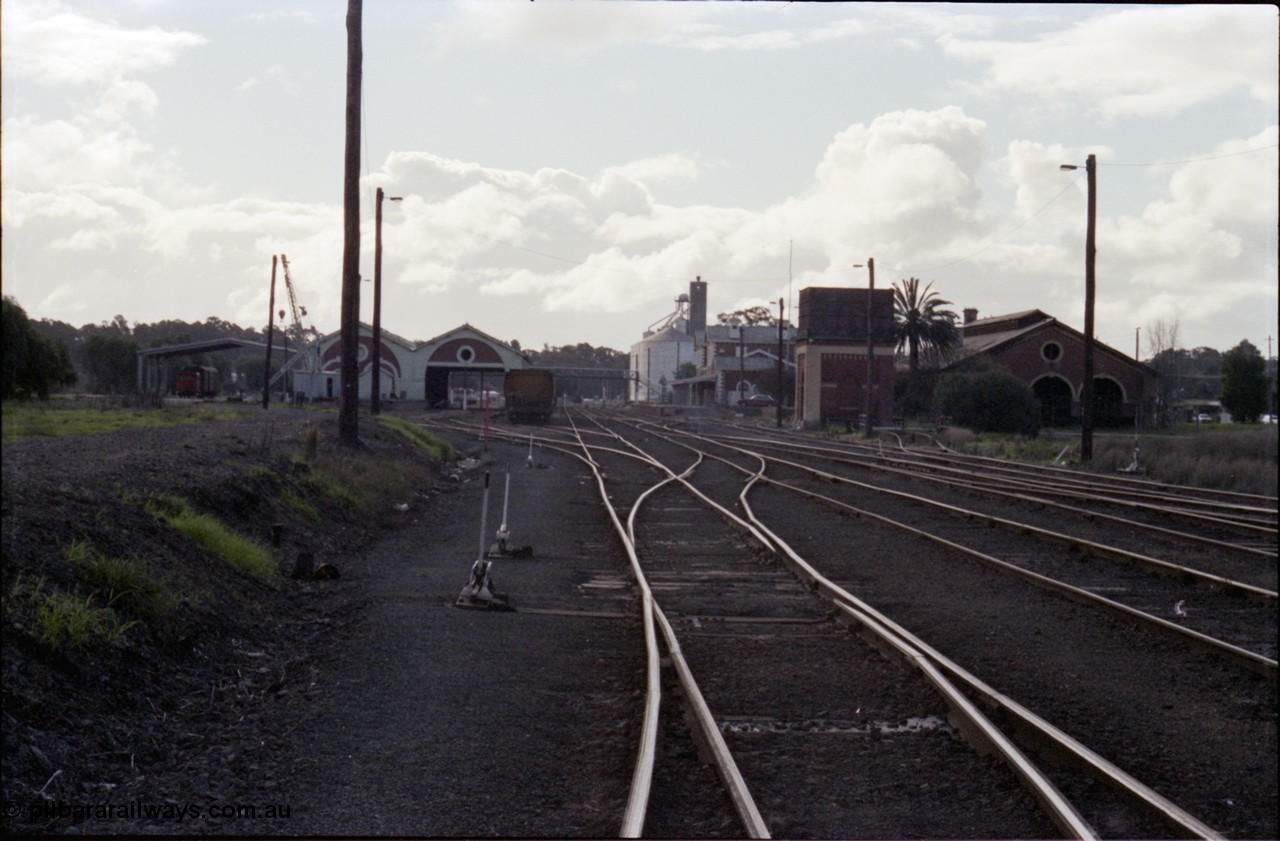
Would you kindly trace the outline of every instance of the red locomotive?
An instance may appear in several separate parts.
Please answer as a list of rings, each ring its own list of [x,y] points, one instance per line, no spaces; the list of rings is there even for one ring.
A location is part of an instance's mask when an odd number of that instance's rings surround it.
[[[219,378],[217,369],[210,367],[190,366],[184,368],[178,373],[175,392],[179,397],[194,397],[209,398],[218,396]]]

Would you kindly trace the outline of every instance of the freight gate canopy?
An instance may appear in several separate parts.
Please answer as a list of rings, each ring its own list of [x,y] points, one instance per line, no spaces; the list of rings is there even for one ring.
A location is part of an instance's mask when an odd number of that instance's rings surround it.
[[[259,342],[229,338],[225,339],[207,340],[137,350],[137,388],[139,393],[149,393],[157,389],[161,384],[157,382],[157,375],[155,363],[156,359],[186,356],[245,348],[256,348],[265,351],[267,344]]]

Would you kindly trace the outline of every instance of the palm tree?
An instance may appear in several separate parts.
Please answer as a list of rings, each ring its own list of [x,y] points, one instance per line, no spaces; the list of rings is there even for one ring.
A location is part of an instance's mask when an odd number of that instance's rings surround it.
[[[952,303],[940,298],[931,288],[931,283],[920,290],[918,278],[911,278],[894,284],[894,331],[898,351],[907,350],[909,366],[908,371],[907,408],[913,413],[920,408],[917,390],[918,374],[922,352],[928,363],[936,364],[950,354],[958,341],[957,314],[944,308]]]

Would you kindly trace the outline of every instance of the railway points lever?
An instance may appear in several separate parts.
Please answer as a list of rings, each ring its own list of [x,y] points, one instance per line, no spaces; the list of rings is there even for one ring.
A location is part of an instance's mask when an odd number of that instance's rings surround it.
[[[531,546],[513,547],[509,545],[510,534],[508,513],[511,482],[510,466],[508,464],[506,474],[502,520],[496,534],[496,542],[489,549],[486,557],[490,558],[499,557],[533,557],[533,551]]]
[[[487,529],[487,516],[490,479],[490,474],[485,471],[482,501],[479,554],[471,569],[469,581],[462,589],[454,605],[463,608],[495,610],[511,610],[506,597],[495,592],[491,574],[492,561],[486,559]]]

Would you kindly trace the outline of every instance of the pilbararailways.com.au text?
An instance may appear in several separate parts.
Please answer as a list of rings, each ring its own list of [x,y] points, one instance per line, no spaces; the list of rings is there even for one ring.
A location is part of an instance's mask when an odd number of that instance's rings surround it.
[[[190,804],[154,803],[139,800],[125,802],[71,803],[60,801],[42,801],[25,804],[9,801],[4,802],[4,815],[8,818],[26,817],[32,823],[60,820],[78,822],[88,820],[123,821],[145,821],[149,820],[177,822],[207,818],[218,819],[284,820],[291,818],[292,808],[291,804]]]

